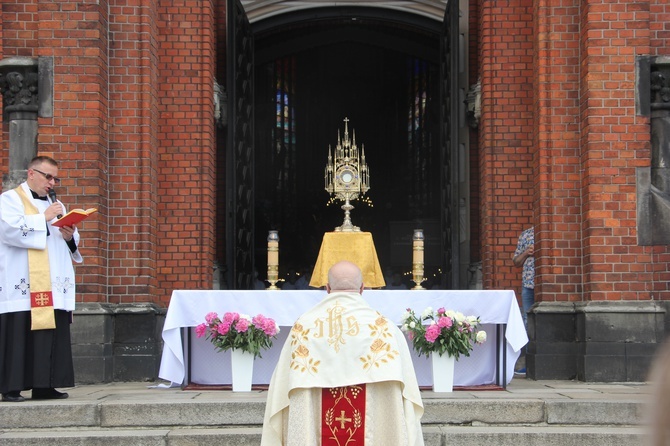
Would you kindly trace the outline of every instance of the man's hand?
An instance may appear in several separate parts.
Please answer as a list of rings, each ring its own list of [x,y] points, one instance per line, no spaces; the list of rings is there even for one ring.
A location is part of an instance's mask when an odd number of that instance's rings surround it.
[[[74,232],[76,228],[74,225],[72,226],[64,226],[59,228],[60,232],[66,242],[72,240]]]
[[[46,221],[48,222],[57,217],[58,215],[63,213],[63,208],[61,204],[57,202],[56,203],[52,203],[45,211],[44,213]]]
[[[534,254],[534,245],[530,245],[526,250],[517,256],[513,257],[513,262],[515,266],[519,267],[523,265],[528,257],[532,257]]]

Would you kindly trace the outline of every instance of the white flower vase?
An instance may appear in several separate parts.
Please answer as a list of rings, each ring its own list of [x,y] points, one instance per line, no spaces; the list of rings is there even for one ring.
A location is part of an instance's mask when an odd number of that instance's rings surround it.
[[[446,353],[441,356],[436,353],[431,354],[433,381],[433,392],[452,392],[453,389],[455,358]]]
[[[232,382],[232,390],[235,392],[247,392],[251,391],[254,357],[253,353],[246,352],[240,349],[231,349],[231,356]]]

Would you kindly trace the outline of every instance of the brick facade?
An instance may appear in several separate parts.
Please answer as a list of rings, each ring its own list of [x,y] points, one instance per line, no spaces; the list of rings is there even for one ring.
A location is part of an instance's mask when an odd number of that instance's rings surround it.
[[[469,77],[471,84],[481,81],[481,115],[478,128],[470,130],[471,261],[482,260],[484,288],[513,289],[520,295],[520,272],[511,261],[519,232],[533,225],[536,230],[536,301],[547,303],[632,302],[670,301],[669,246],[640,246],[637,240],[636,170],[651,166],[650,119],[638,110],[636,59],[643,56],[670,56],[670,4],[664,0],[624,0],[598,1],[474,0],[469,2]],[[140,3],[127,0],[3,0],[0,12],[0,59],[19,56],[54,58],[54,117],[39,118],[39,152],[51,154],[62,163],[59,196],[71,206],[100,209],[97,217],[80,225],[85,263],[77,268],[79,303],[130,304],[148,303],[166,308],[172,289],[211,289],[215,254],[224,244],[215,222],[225,219],[216,188],[225,180],[221,136],[214,119],[214,81],[225,84],[225,1],[154,0]],[[0,143],[0,173],[8,173],[8,128],[3,121]]]
[[[580,2],[576,1],[538,2],[520,0],[507,2],[480,1],[479,60],[482,77],[482,114],[480,130],[481,226],[485,288],[513,288],[520,292],[519,272],[510,262],[519,232],[533,224],[536,229],[536,301],[582,301],[667,300],[670,296],[668,285],[668,247],[637,245],[635,168],[650,165],[650,138],[649,119],[636,113],[636,56],[670,54],[667,25],[669,6],[659,1]]]

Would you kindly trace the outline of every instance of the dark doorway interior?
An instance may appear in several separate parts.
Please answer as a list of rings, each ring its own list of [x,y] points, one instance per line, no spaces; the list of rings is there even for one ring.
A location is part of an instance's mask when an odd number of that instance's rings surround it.
[[[428,242],[439,248],[440,154],[438,142],[438,35],[376,22],[345,20],[318,24],[256,36],[255,125],[255,258],[260,278],[264,278],[268,229],[278,230],[280,238],[280,278],[291,269],[311,268],[316,260],[323,234],[342,224],[344,215],[340,201],[333,203],[324,188],[324,173],[329,147],[335,148],[339,134],[343,137],[345,117],[349,119],[348,128],[359,147],[364,146],[372,185],[365,199],[353,202],[352,221],[364,231],[372,233],[383,271],[388,276],[394,271],[408,274],[411,270],[411,238],[413,228],[424,228]],[[426,248],[426,273],[439,269],[439,252],[432,253]]]

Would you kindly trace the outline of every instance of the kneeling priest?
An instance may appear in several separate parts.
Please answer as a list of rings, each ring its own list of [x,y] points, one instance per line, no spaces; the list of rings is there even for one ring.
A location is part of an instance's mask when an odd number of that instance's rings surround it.
[[[261,444],[265,446],[284,445],[401,445],[416,446],[424,444],[420,420],[423,413],[423,405],[407,342],[397,326],[369,306],[361,296],[363,285],[361,270],[354,264],[343,260],[332,266],[329,271],[326,297],[296,321],[283,348],[269,387]]]

